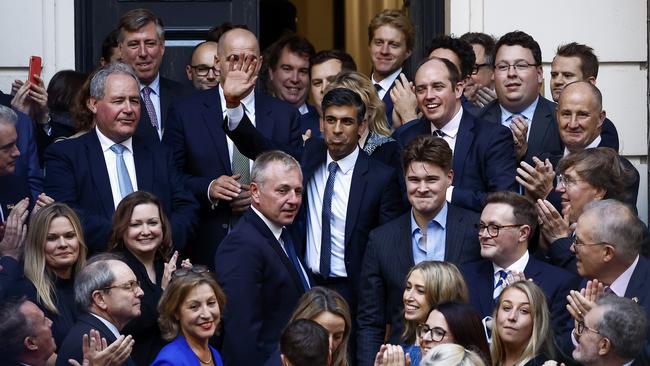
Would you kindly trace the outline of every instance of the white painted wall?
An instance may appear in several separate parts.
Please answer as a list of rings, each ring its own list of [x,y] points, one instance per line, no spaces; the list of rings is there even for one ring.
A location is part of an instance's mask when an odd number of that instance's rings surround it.
[[[614,1],[608,0],[547,0],[542,2],[530,0],[447,0],[447,32],[458,36],[468,31],[483,32],[498,37],[512,30],[522,30],[532,35],[541,46],[545,80],[545,95],[550,96],[550,65],[558,45],[574,41],[592,46],[601,61],[597,84],[604,97],[604,108],[618,130],[622,155],[628,157],[639,171],[641,178],[637,207],[641,218],[648,223],[648,166],[647,162],[648,140],[648,122],[647,118],[648,102],[647,77],[648,27],[646,23],[647,1],[641,0]]]

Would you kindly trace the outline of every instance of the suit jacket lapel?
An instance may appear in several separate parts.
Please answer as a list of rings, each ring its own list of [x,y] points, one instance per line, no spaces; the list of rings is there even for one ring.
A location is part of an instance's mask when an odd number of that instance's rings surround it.
[[[464,168],[465,159],[469,156],[469,151],[471,146],[474,142],[474,134],[473,130],[476,120],[468,113],[464,112],[460,123],[455,145],[453,157],[454,182],[453,181],[454,186],[461,186]]]
[[[170,89],[167,80],[161,76],[159,81],[160,85],[159,92],[160,103],[161,127],[166,127],[164,123],[166,122],[167,110],[171,101]]]
[[[647,291],[646,281],[650,276],[648,264],[647,260],[644,257],[640,256],[636,267],[632,274],[626,290],[625,297],[631,299],[636,298],[640,304],[646,307],[650,305],[646,303]]]
[[[85,140],[86,156],[88,160],[88,165],[91,171],[92,177],[97,193],[100,198],[100,203],[105,213],[106,217],[112,217],[115,208],[107,169],[103,151],[95,130],[94,129],[87,133]]]
[[[534,152],[544,151],[543,142],[545,136],[548,130],[551,126],[551,120],[550,114],[551,112],[544,102],[543,97],[540,96],[533,117],[531,124],[528,142],[528,152],[526,158],[527,161],[533,158],[528,156],[529,153]]]
[[[232,174],[230,161],[230,157],[225,133],[223,130],[223,113],[220,101],[220,96],[217,87],[211,89],[215,92],[209,94],[203,102],[204,108],[202,114],[202,119],[205,129],[209,134],[215,149],[222,163],[229,175]]]
[[[528,262],[524,270],[524,274],[527,280],[528,279],[532,279],[535,283],[539,285],[538,279],[540,278],[541,269],[540,268],[538,264],[536,259],[531,255],[529,258]]]
[[[400,264],[400,268],[404,268],[409,269],[415,265],[414,260],[412,244],[411,223],[411,210],[410,210],[399,218],[399,228],[396,236],[397,240],[397,244],[402,249],[396,250],[395,255],[398,256],[398,260]]]
[[[265,136],[269,138],[273,136],[273,132],[275,125],[275,121],[272,117],[272,109],[268,108],[269,104],[264,101],[265,96],[255,92],[255,110],[256,128]]]
[[[477,281],[479,282],[478,286],[473,287],[479,291],[478,297],[484,314],[491,315],[496,305],[493,298],[494,280],[494,273],[492,264],[493,263],[487,260],[483,260],[479,266],[478,277]]]
[[[369,168],[368,160],[371,159],[361,150],[360,150],[354,169],[351,183],[350,194],[348,198],[348,203],[346,215],[345,232],[345,237],[344,244],[346,249],[349,248],[349,241],[353,232],[360,209],[362,205],[363,194],[367,183],[367,179],[366,175]]]
[[[138,186],[138,190],[143,190],[153,192],[153,166],[154,168],[152,151],[147,148],[145,144],[140,143],[138,139],[134,137],[133,140],[133,154]]]
[[[465,227],[463,224],[463,216],[457,213],[456,208],[448,203],[447,221],[445,230],[446,234],[445,241],[445,261],[450,261],[456,263],[460,263],[460,260],[462,252],[461,250],[464,244],[463,240]]]

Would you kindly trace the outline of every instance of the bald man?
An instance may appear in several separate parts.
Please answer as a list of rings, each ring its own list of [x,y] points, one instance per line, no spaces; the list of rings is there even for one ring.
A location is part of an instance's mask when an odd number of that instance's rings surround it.
[[[200,222],[195,245],[188,249],[192,261],[212,267],[217,246],[250,204],[249,182],[251,162],[241,154],[226,136],[222,127],[226,113],[226,103],[221,85],[202,91],[172,105],[169,111],[169,123],[162,142],[172,148],[176,167],[186,175],[186,189],[191,190],[201,205]],[[268,138],[277,142],[298,147],[302,144],[299,121],[300,113],[291,104],[258,92],[251,88],[246,94],[242,101],[246,115],[261,133]],[[262,63],[258,41],[255,35],[246,29],[236,28],[223,33],[218,43],[219,65],[221,69],[220,84],[224,81],[232,62],[241,57],[253,57],[257,59],[256,74]]]
[[[186,72],[188,79],[197,90],[206,90],[214,87],[218,84],[220,73],[220,66],[218,60],[218,42],[205,41],[195,46],[189,63],[186,67]]]

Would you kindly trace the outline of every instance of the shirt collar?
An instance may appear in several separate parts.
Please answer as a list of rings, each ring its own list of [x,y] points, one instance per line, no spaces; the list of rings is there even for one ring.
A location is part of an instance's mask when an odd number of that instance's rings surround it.
[[[620,275],[612,283],[609,287],[617,296],[622,297],[625,295],[628,286],[631,279],[633,273],[636,267],[639,260],[638,254],[635,259],[631,265]]]
[[[246,112],[254,115],[255,107],[254,109],[255,103],[254,90],[247,95],[241,99],[241,103],[243,106]],[[218,88],[222,108],[222,112],[225,117],[227,109],[224,93],[222,86],[219,83]]]
[[[501,120],[502,124],[506,122],[513,114],[518,114],[524,116],[528,122],[532,122],[535,110],[539,100],[539,94],[533,103],[532,103],[523,110],[519,112],[512,112],[508,110],[500,104],[499,104],[501,111]]]
[[[529,254],[527,249],[522,256],[516,261],[507,268],[503,268],[497,265],[493,262],[493,265],[495,276],[498,271],[503,270],[507,272],[521,272],[523,273],[526,266],[529,260]]]
[[[100,316],[91,312],[90,314],[98,319],[114,334],[116,338],[120,338],[120,333],[116,326],[112,324],[112,323]]]
[[[462,118],[463,110],[462,105],[459,110],[452,118],[452,119],[441,128],[440,129],[444,134],[452,138],[455,138],[458,132],[460,124]],[[437,130],[437,128],[431,123],[432,127],[432,131]]]
[[[446,200],[443,205],[443,206],[433,219],[428,223],[428,227],[431,227],[433,222],[435,222],[443,228],[441,229],[445,229],[446,227],[448,208]],[[412,235],[416,233],[420,229],[418,224],[414,217],[413,208],[411,211],[411,223]]]
[[[271,231],[275,238],[279,241],[280,237],[281,236],[283,227],[276,224],[267,219],[265,215],[264,215],[258,210],[253,206],[251,204],[251,208],[262,220]]]
[[[304,115],[308,113],[309,111],[309,110],[306,103],[303,103],[298,109],[301,115]]]
[[[373,71],[372,77],[372,81],[373,85],[375,84],[379,84],[382,88],[382,90],[387,91],[388,91],[394,82],[402,71],[402,70],[401,66],[400,68],[382,80],[383,81],[377,82],[374,78],[374,73]]]
[[[153,81],[148,85],[147,85],[140,83],[140,90],[142,93],[142,89],[147,86],[152,89],[152,90],[156,95],[160,95],[160,74],[158,73]]]
[[[339,168],[339,170],[342,174],[346,175],[353,169],[358,157],[360,148],[357,146],[352,153],[341,159],[336,162]],[[327,156],[326,165],[327,167],[333,160],[330,155],[328,150]]]
[[[105,152],[111,148],[111,146],[117,143],[113,141],[103,134],[99,129],[100,128],[95,127],[95,130],[97,134],[103,152]],[[132,137],[129,137],[129,138],[119,143],[120,144],[127,148],[129,152],[133,153],[132,144]]]

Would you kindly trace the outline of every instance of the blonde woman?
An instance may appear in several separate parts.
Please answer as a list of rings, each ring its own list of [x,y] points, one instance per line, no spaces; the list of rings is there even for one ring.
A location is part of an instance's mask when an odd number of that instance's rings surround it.
[[[554,356],[553,339],[550,329],[550,316],[544,293],[538,286],[531,281],[518,281],[506,287],[499,297],[493,316],[494,321],[493,338],[491,346],[492,366],[538,366]]]
[[[422,360],[420,364],[422,366],[486,366],[482,358],[475,351],[469,350],[458,344],[441,344],[431,349]]]

